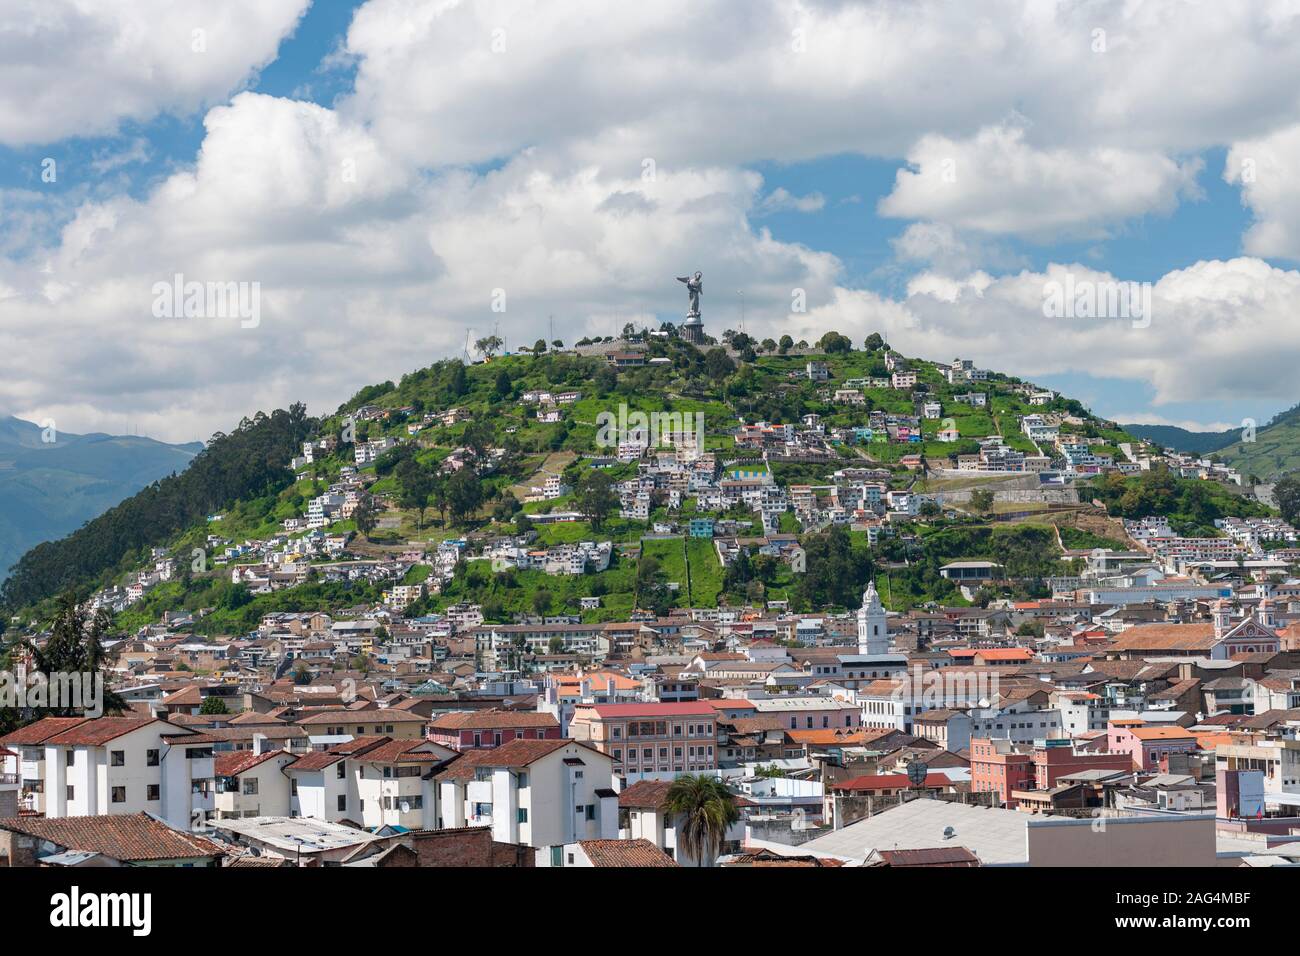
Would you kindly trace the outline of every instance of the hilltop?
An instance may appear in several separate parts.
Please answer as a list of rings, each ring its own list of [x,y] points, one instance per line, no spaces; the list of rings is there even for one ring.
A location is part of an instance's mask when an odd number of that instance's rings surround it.
[[[471,365],[448,360],[363,389],[331,415],[311,420],[300,407],[255,418],[213,441],[186,473],[157,483],[72,535],[25,554],[2,593],[10,609],[37,607],[68,586],[116,611],[121,627],[151,623],[166,611],[202,612],[194,629],[209,633],[245,632],[265,613],[399,603],[409,614],[440,610],[461,601],[481,605],[489,619],[508,621],[522,614],[571,614],[587,620],[625,620],[634,610],[787,599],[794,607],[855,606],[865,580],[882,573],[890,606],[967,599],[939,570],[946,561],[986,558],[1039,582],[1070,569],[1062,548],[1125,547],[1123,528],[1058,479],[1047,484],[1036,474],[1138,468],[1152,450],[1138,438],[1066,397],[968,362],[907,359],[873,337],[865,350],[830,332],[814,346],[732,337],[727,347],[697,348],[669,336],[602,344],[493,357]],[[669,413],[678,424],[704,423],[699,445],[652,454],[599,444],[603,424],[639,413]],[[1234,510],[1238,496],[1224,492],[1188,513],[1200,523]],[[806,552],[809,574],[794,572],[794,550]]]

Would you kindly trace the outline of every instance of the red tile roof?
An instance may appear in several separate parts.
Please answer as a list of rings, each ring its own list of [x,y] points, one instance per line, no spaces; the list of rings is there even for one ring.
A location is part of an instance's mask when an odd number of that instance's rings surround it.
[[[656,809],[662,805],[672,784],[667,781],[641,780],[625,788],[619,795],[619,808],[641,809],[645,808]]]
[[[675,867],[679,865],[661,849],[647,839],[622,840],[611,839],[579,841],[579,845],[595,867]]]
[[[364,761],[377,763],[420,762],[438,763],[451,758],[437,751],[445,751],[450,749],[433,744],[436,750],[417,751],[417,748],[432,744],[431,740],[409,739],[407,740],[389,740],[356,756]]]
[[[717,710],[723,710],[727,711],[740,710],[749,710],[756,711],[757,707],[753,702],[743,700],[727,698],[710,698],[699,702]]]
[[[270,750],[258,755],[250,751],[241,751],[223,752],[215,756],[214,765],[214,775],[219,776],[237,776],[277,756],[286,756],[297,757],[284,750]]]
[[[102,717],[86,721],[48,739],[46,743],[58,745],[73,745],[98,746],[154,723],[165,723],[150,718],[128,717]]]
[[[549,754],[566,747],[577,746],[593,753],[599,753],[586,745],[570,739],[534,740],[517,738],[509,741],[496,748],[466,752],[452,762],[449,767],[437,776],[436,780],[473,779],[476,767],[517,767],[526,766]]]
[[[967,848],[958,846],[954,847],[930,848],[907,850],[882,850],[877,852],[884,864],[890,867],[976,867],[980,865],[978,857]]]
[[[46,717],[0,738],[0,743],[19,746],[41,744],[52,737],[87,721],[87,717]]]
[[[134,814],[56,818],[26,817],[0,819],[0,829],[32,835],[66,849],[97,853],[124,862],[134,862],[211,857],[220,857],[223,852],[219,846],[201,837],[176,830],[145,813]]]
[[[337,709],[313,713],[301,717],[295,722],[301,725],[330,724],[356,725],[398,723],[426,723],[428,718],[412,713],[391,708],[369,708],[362,710],[352,711]]]
[[[515,728],[542,728],[559,727],[558,722],[554,716],[548,713],[528,712],[513,712],[492,709],[481,711],[465,711],[442,714],[430,722],[430,730],[459,730]]]

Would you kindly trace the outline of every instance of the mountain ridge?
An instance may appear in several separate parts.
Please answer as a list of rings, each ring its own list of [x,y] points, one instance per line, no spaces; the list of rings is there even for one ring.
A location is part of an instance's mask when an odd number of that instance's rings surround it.
[[[172,444],[141,436],[116,436],[101,432],[81,434],[49,432],[34,423],[10,416],[0,419],[0,580],[4,577],[22,554],[44,541],[60,538],[160,477],[184,469],[203,446],[198,442]]]

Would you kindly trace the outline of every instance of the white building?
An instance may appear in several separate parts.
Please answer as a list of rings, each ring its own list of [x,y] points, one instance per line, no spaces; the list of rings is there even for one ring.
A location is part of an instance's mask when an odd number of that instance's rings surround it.
[[[24,791],[42,798],[33,802],[50,818],[150,813],[183,830],[210,816],[214,808],[212,742],[194,731],[162,720],[135,716],[88,718],[45,718],[4,738],[8,748],[21,754],[20,768]]]
[[[582,743],[568,739],[549,740],[514,739],[492,749],[469,751],[437,775],[440,828],[491,826],[494,841],[523,844],[537,848],[566,844],[589,839],[616,839],[618,835],[618,799],[613,787],[613,759]]]

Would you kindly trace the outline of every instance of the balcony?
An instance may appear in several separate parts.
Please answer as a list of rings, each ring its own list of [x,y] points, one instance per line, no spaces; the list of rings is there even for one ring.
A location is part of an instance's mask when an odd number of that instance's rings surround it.
[[[20,782],[20,777],[18,774],[8,773],[0,773],[0,786],[18,786]]]

